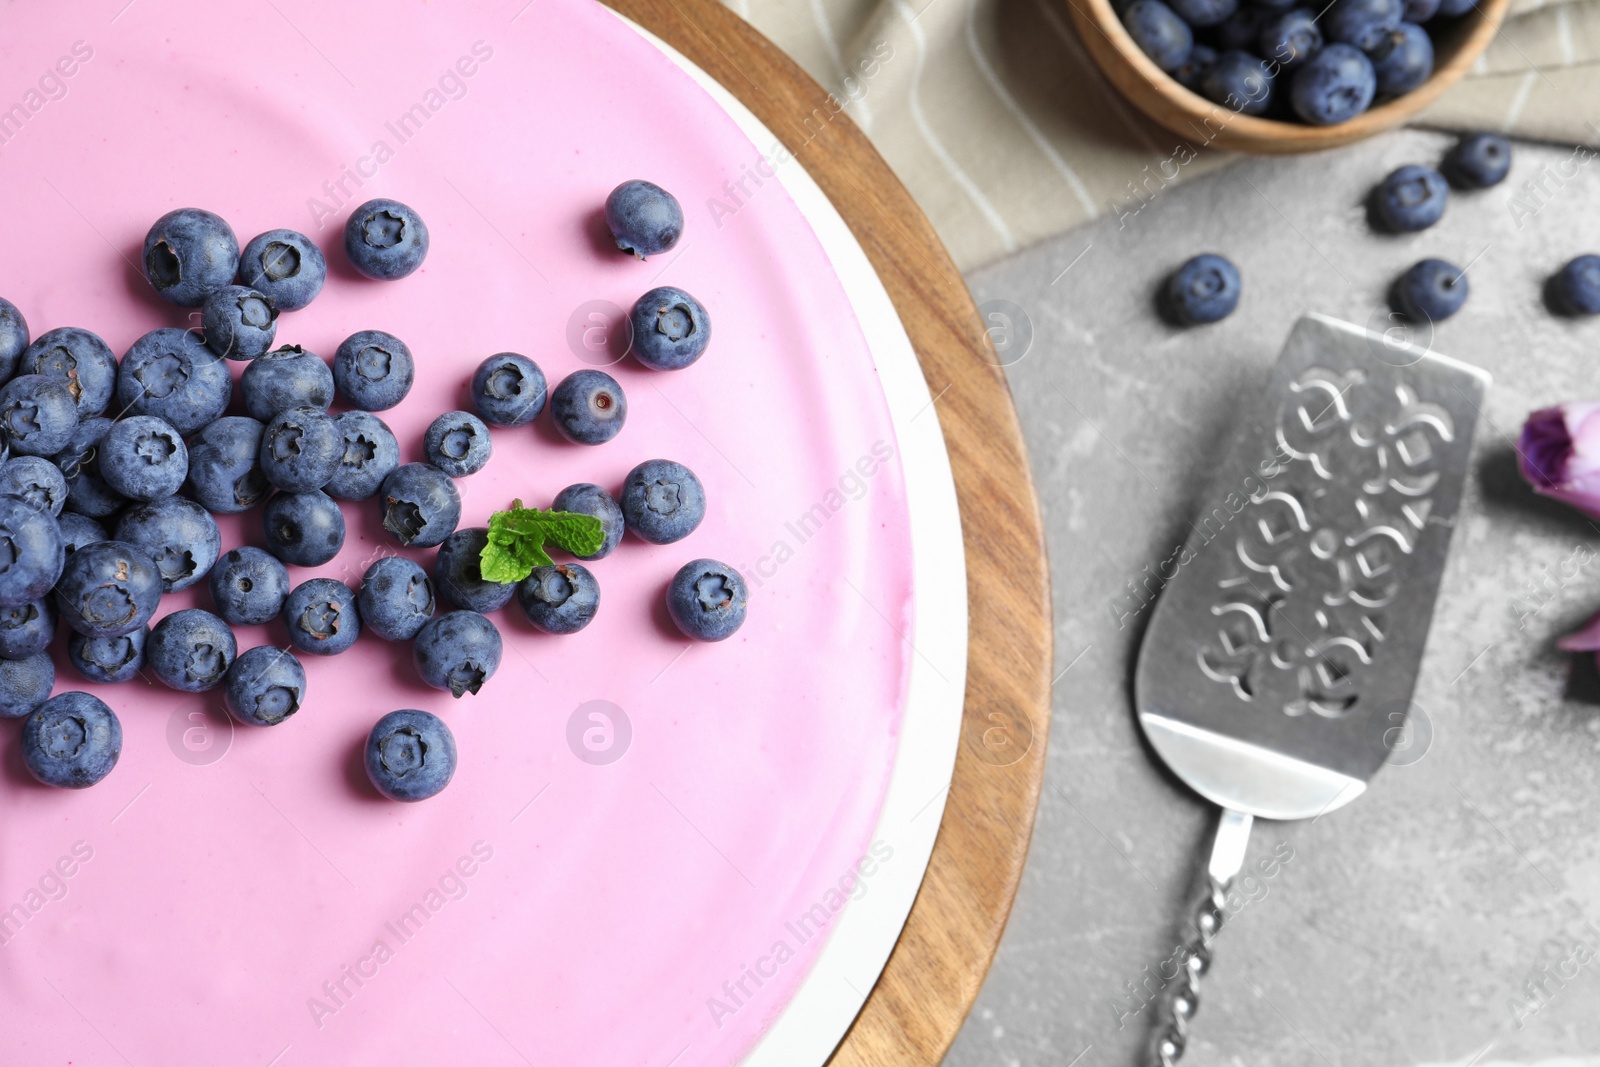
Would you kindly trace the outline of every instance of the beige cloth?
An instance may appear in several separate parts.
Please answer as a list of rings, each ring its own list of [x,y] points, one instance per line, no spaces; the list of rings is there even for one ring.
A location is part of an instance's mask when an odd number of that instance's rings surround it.
[[[965,271],[1092,218],[1136,207],[1135,191],[1216,168],[1231,158],[1213,150],[1195,155],[1174,136],[1136,113],[1101,76],[1078,39],[1066,14],[1069,0],[725,0],[837,95],[911,190]],[[1492,129],[1542,139],[1600,144],[1600,0],[1513,0],[1513,14],[1474,69],[1424,116],[1430,125]]]

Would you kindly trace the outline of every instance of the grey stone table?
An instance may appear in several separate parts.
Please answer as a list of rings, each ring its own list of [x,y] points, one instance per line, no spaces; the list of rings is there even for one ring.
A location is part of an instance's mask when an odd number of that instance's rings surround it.
[[[1529,493],[1516,472],[1513,441],[1528,410],[1565,399],[1600,398],[1600,323],[1555,319],[1541,302],[1542,279],[1574,253],[1600,250],[1600,170],[1566,148],[1520,145],[1510,180],[1493,191],[1453,195],[1443,221],[1424,234],[1376,235],[1365,222],[1365,192],[1395,165],[1437,161],[1449,139],[1411,130],[1326,155],[1250,162],[1155,194],[1141,209],[1067,234],[970,278],[978,300],[1015,304],[1013,333],[1001,339],[1048,521],[1055,601],[1057,665],[1047,783],[1022,891],[989,979],[946,1063],[952,1067],[1141,1064],[1149,1017],[1137,990],[1177,943],[1180,912],[1216,815],[1154,761],[1133,720],[1129,677],[1145,614],[1129,591],[1180,544],[1244,398],[1260,387],[1295,318],[1311,310],[1384,329],[1387,284],[1412,261],[1434,255],[1468,268],[1472,294],[1463,312],[1433,330],[1432,347],[1495,375],[1415,700],[1431,728],[1352,805],[1309,823],[1257,823],[1249,858],[1290,857],[1244,887],[1203,992],[1186,1064],[1351,1067],[1435,1064],[1600,1065],[1600,678],[1592,657],[1561,654],[1553,642],[1600,607],[1600,524]],[[1245,295],[1236,315],[1215,326],[1180,332],[1151,313],[1157,279],[1201,250],[1224,252],[1242,268]]]

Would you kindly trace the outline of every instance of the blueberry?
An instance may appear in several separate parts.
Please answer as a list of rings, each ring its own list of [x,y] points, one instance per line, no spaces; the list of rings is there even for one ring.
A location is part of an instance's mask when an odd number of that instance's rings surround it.
[[[65,554],[69,554],[81,547],[109,539],[109,534],[103,525],[94,518],[74,512],[64,512],[57,520]]]
[[[1217,26],[1233,15],[1238,6],[1238,0],[1170,0],[1171,9],[1189,25],[1195,27]]]
[[[203,609],[191,608],[175,612],[163,618],[151,631],[146,646],[146,661],[157,678],[169,687],[180,691],[195,693],[209,690],[220,684],[237,653],[236,639],[231,629],[223,619]]]
[[[627,406],[625,394],[614,378],[599,370],[588,369],[576,371],[564,378],[555,388],[551,396],[551,411],[557,427],[568,439],[581,444],[596,445],[609,441],[619,433],[626,419]]]
[[[1489,188],[1505,179],[1510,167],[1512,156],[1511,144],[1506,138],[1490,133],[1476,133],[1464,137],[1446,153],[1441,170],[1457,188]]]
[[[211,512],[218,514],[235,514],[249,510],[265,500],[272,488],[260,466],[261,439],[263,431],[261,423],[247,416],[226,416],[204,426],[189,444],[188,476],[186,485],[189,495]]]
[[[364,760],[368,775],[374,787],[388,799],[405,802],[421,801],[438,794],[447,786],[456,769],[457,751],[452,733],[443,721],[426,711],[406,709],[387,713],[372,728],[365,745]]]
[[[1186,261],[1167,279],[1161,294],[1162,309],[1171,318],[1182,325],[1196,325],[1216,322],[1231,314],[1239,302],[1242,286],[1238,270],[1230,261],[1220,255],[1205,252]]]
[[[335,391],[334,376],[327,364],[317,355],[297,345],[288,345],[273,350],[248,364],[240,378],[240,387],[248,415],[264,423],[280,412],[290,408],[313,407],[326,410],[333,402]]]
[[[678,201],[669,193],[655,184],[640,180],[630,180],[616,187],[608,196],[605,203],[605,218],[620,251],[642,259],[668,250],[676,244],[683,230],[684,216]]]
[[[0,656],[9,659],[20,659],[46,650],[54,637],[57,627],[57,613],[53,603],[47,596],[31,602],[0,609]]]
[[[1199,84],[1201,95],[1244,115],[1259,115],[1265,112],[1273,101],[1274,77],[1266,62],[1260,58],[1240,50],[1221,52],[1217,61],[1202,77]]]
[[[433,615],[435,608],[434,587],[425,570],[418,564],[404,557],[386,556],[374,562],[365,572],[357,592],[357,605],[365,629],[388,641],[410,640]]]
[[[711,321],[703,305],[683,290],[671,287],[660,287],[643,294],[635,304],[631,313],[633,344],[632,351],[641,364],[654,370],[678,370],[693,364],[704,353],[711,337]]]
[[[104,414],[115,391],[118,366],[114,353],[99,335],[84,329],[65,327],[51,330],[37,338],[22,354],[15,367],[18,374],[38,374],[53,378],[66,385],[74,400],[80,419]]]
[[[260,467],[267,480],[279,489],[288,492],[306,492],[319,489],[331,479],[341,463],[344,449],[342,435],[333,418],[323,409],[314,407],[297,407],[284,410],[267,420],[263,428],[259,456]]]
[[[428,229],[418,214],[411,208],[394,200],[374,199],[356,208],[347,222],[344,235],[344,246],[351,265],[361,274],[374,280],[396,280],[408,276],[420,267],[428,251],[429,243]]]
[[[1252,4],[1243,4],[1208,33],[1209,40],[1221,51],[1241,50],[1254,51],[1263,28],[1273,17],[1273,13]]]
[[[194,332],[167,327],[143,335],[125,354],[118,373],[117,398],[120,412],[162,416],[182,434],[191,434],[222,415],[232,395],[232,379],[225,360],[212,353]]]
[[[224,679],[223,692],[225,706],[236,719],[247,725],[270,726],[280,723],[300,710],[306,694],[306,677],[303,667],[291,652],[270,646],[257,646],[239,655],[228,669]]]
[[[1440,0],[1404,0],[1402,15],[1403,21],[1420,24],[1428,21],[1437,14],[1440,4]]]
[[[484,581],[480,571],[480,558],[487,541],[487,530],[481,526],[457,529],[440,546],[434,563],[433,574],[435,586],[445,603],[453,607],[488,614],[503,608],[516,591],[516,583],[499,583]]]
[[[198,307],[210,293],[231,283],[238,269],[240,248],[236,236],[225,220],[212,212],[186,207],[163,215],[152,227],[144,240],[143,261],[145,275],[158,294],[173,303],[186,307]]]
[[[149,501],[172,495],[181,488],[188,474],[189,453],[182,437],[165,419],[144,415],[125,418],[114,423],[101,442],[98,459],[100,475],[113,490],[132,500]]]
[[[1258,41],[1258,46],[1263,56],[1278,63],[1282,71],[1291,71],[1302,65],[1323,47],[1324,42],[1315,12],[1307,8],[1295,8],[1277,15],[1264,25]]]
[[[424,434],[424,451],[426,460],[452,477],[465,477],[482,470],[491,457],[492,444],[488,427],[474,415],[461,411],[452,411],[439,416],[430,425]]]
[[[1398,168],[1385,177],[1373,192],[1372,208],[1377,221],[1390,232],[1418,231],[1431,226],[1443,215],[1448,199],[1448,186],[1443,176],[1433,169],[1418,165],[1406,165]]]
[[[1401,23],[1405,0],[1335,0],[1323,13],[1324,34],[1328,41],[1351,45],[1363,51],[1369,51],[1377,46],[1382,37]]]
[[[1176,71],[1188,58],[1194,43],[1192,30],[1189,25],[1161,0],[1134,0],[1122,13],[1122,19],[1129,34],[1142,51],[1163,71]]]
[[[188,588],[204,579],[220,554],[221,537],[215,519],[201,506],[183,497],[173,496],[150,502],[133,505],[120,516],[114,531],[116,541],[136,545],[147,554],[159,572],[163,590],[169,592]]]
[[[318,489],[304,492],[285,492],[274,495],[263,509],[263,531],[267,549],[284,563],[307,567],[319,566],[332,560],[343,546],[346,533],[344,517],[337,502]]]
[[[238,282],[270,297],[281,311],[295,311],[309,305],[321,291],[326,280],[327,268],[323,253],[308,237],[294,230],[277,229],[263,233],[250,241],[241,254],[238,272]]]
[[[338,395],[354,408],[367,411],[385,410],[398,405],[412,388],[415,370],[412,352],[398,337],[380,330],[364,330],[350,336],[338,348],[333,360],[332,373]]]
[[[579,483],[567,487],[558,494],[552,504],[552,510],[588,515],[601,520],[604,537],[600,550],[592,555],[576,557],[588,561],[600,559],[610,554],[621,540],[625,527],[622,509],[615,499],[604,489],[591,483]]]
[[[0,718],[23,718],[32,714],[48,699],[55,682],[54,664],[49,654],[41,651],[22,657],[0,659]]]
[[[1371,61],[1358,49],[1347,44],[1329,44],[1295,71],[1290,88],[1290,100],[1295,113],[1304,121],[1312,125],[1326,126],[1344,122],[1368,109],[1376,93],[1376,76]]]
[[[515,427],[531,423],[544,408],[547,396],[546,379],[539,366],[533,360],[516,353],[504,352],[489,357],[480,364],[472,377],[470,391],[475,410],[484,421],[494,426]]]
[[[207,297],[203,306],[202,325],[206,344],[215,354],[231,360],[244,361],[256,359],[270,349],[276,337],[278,310],[274,301],[262,293],[245,286],[232,285],[216,290]]]
[[[77,410],[71,393],[64,383],[54,378],[38,374],[24,374],[13,378],[0,389],[0,428],[7,434],[12,454],[53,456],[68,446],[78,422]]]
[[[127,499],[110,488],[101,477],[98,467],[98,452],[100,444],[112,426],[112,420],[101,416],[80,421],[66,447],[54,457],[53,462],[62,472],[68,487],[68,508],[91,518],[106,518],[112,516],[127,503]]]
[[[499,666],[502,653],[502,639],[494,624],[482,614],[465,609],[442,614],[426,622],[418,632],[413,645],[413,659],[421,680],[433,688],[450,691],[457,699],[468,692],[476,694]]]
[[[1385,95],[1396,95],[1408,92],[1425,82],[1433,71],[1434,53],[1431,39],[1421,27],[1415,24],[1402,22],[1399,26],[1386,32],[1368,53],[1374,68],[1378,93]]]
[[[1464,305],[1469,293],[1469,285],[1465,274],[1457,267],[1442,260],[1429,258],[1419,261],[1406,271],[1395,283],[1393,294],[1396,309],[1413,322],[1440,321],[1456,313]]]
[[[516,585],[517,601],[531,624],[545,633],[563,635],[578,632],[590,623],[598,610],[600,595],[599,584],[588,569],[578,564],[557,564],[552,566],[536,566],[528,576]]]
[[[361,625],[355,593],[342,583],[331,578],[312,578],[295,587],[284,601],[283,616],[291,642],[300,651],[318,655],[334,655],[344,652],[355,643],[360,633]]]
[[[1441,0],[1435,15],[1450,18],[1458,17],[1470,11],[1476,6],[1477,0]]]
[[[0,607],[23,605],[38,599],[51,589],[62,575],[64,552],[58,525],[54,517],[18,500],[0,497],[0,561],[5,564],[0,570]]]
[[[37,456],[18,456],[7,461],[0,468],[0,496],[12,498],[53,516],[59,516],[67,501],[69,492],[65,476],[53,462]]]
[[[290,586],[290,579],[286,566],[269,552],[250,546],[243,546],[232,550],[222,556],[208,575],[208,587],[218,615],[230,625],[262,625],[279,616]]]
[[[69,634],[67,644],[68,659],[79,675],[87,681],[104,684],[117,684],[129,682],[140,676],[146,662],[146,651],[150,630],[147,625],[125,634],[117,636],[87,637],[75,632]]]
[[[154,614],[162,595],[161,574],[147,552],[137,546],[112,540],[82,546],[65,558],[65,564],[54,592],[61,620],[73,630],[86,636],[120,636],[144,626]]]
[[[334,473],[323,490],[337,499],[354,501],[370,499],[377,493],[384,479],[399,466],[399,447],[393,433],[383,421],[366,411],[349,411],[339,415],[335,421],[342,440],[342,454]]]
[[[94,785],[108,775],[117,763],[122,748],[122,730],[117,717],[103,701],[84,692],[66,692],[47,700],[25,720],[22,731],[23,759],[30,773],[43,784],[63,788],[83,788]]]
[[[25,318],[19,309],[8,300],[0,298],[0,382],[6,381],[14,374],[19,358],[30,342],[30,331]]]
[[[384,480],[379,490],[382,524],[403,546],[428,547],[440,544],[456,527],[460,518],[461,506],[459,494],[449,476],[431,464],[411,463],[399,466]]]
[[[1553,303],[1561,313],[1574,316],[1600,314],[1600,255],[1585,254],[1568,261],[1551,279],[1549,285]]]
[[[738,571],[716,560],[699,558],[683,566],[672,579],[667,589],[667,606],[673,621],[686,636],[703,641],[720,641],[729,637],[740,628],[746,617],[748,594],[746,582]]]
[[[1170,72],[1173,78],[1190,90],[1198,92],[1200,83],[1204,76],[1216,63],[1219,57],[1217,51],[1208,45],[1196,43],[1191,50],[1186,60]]]
[[[706,513],[706,499],[702,483],[686,466],[670,460],[654,459],[639,464],[630,471],[624,482],[620,503],[627,529],[640,538],[652,544],[668,544],[684,539],[699,526]]]

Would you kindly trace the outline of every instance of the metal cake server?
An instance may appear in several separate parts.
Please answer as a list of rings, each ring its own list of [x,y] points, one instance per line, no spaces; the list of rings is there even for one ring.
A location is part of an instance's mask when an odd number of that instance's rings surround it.
[[[1242,868],[1253,818],[1289,820],[1320,816],[1357,798],[1402,737],[1465,478],[1474,426],[1490,376],[1476,368],[1330,318],[1312,315],[1297,322],[1263,392],[1242,422],[1184,549],[1177,557],[1141,644],[1134,684],[1139,721],[1152,747],[1185,783],[1223,809],[1199,897],[1155,1021],[1153,1060],[1169,1067],[1182,1056],[1231,882]]]

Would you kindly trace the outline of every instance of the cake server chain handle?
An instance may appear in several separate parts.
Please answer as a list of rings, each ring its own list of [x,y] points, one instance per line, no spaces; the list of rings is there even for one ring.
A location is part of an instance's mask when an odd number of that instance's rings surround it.
[[[1210,966],[1213,942],[1221,929],[1225,918],[1225,893],[1242,867],[1253,821],[1252,815],[1225,809],[1219,821],[1201,892],[1195,902],[1188,921],[1189,936],[1178,952],[1182,967],[1163,990],[1155,1023],[1154,1060],[1158,1067],[1173,1067],[1183,1056],[1187,1043],[1189,1026],[1199,1007],[1199,982]]]

